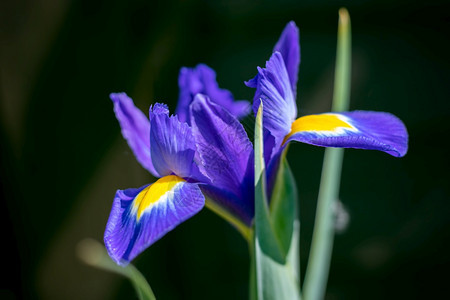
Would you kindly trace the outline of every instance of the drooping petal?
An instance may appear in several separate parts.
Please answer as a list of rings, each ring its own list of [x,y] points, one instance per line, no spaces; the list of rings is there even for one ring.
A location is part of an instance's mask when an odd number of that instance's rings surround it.
[[[176,176],[170,175],[160,179],[151,185],[147,185],[137,189],[118,190],[116,193],[109,219],[106,227],[104,238],[105,245],[108,252],[112,259],[118,264],[125,265],[147,248],[171,230],[200,211],[204,205],[204,198],[200,190],[196,184],[191,184]]]
[[[398,118],[391,114],[383,112],[363,111],[352,111],[354,112],[330,113],[304,116],[296,120],[292,125],[292,130],[286,137],[286,143],[293,140],[318,146],[333,147],[353,148],[383,151],[393,156],[400,157],[406,154],[408,147],[408,134],[405,125]]]
[[[233,115],[238,118],[246,116],[250,110],[250,105],[248,101],[234,101],[234,98],[231,92],[225,89],[220,88],[216,80],[216,73],[206,65],[200,64],[193,68],[181,68],[178,81],[180,90],[178,105],[176,111],[180,121],[190,124],[189,111],[189,106],[196,94],[200,93],[209,96],[212,102],[220,105]]]
[[[111,93],[110,97],[114,104],[114,111],[121,127],[122,135],[127,141],[135,156],[141,165],[156,177],[160,177],[159,176],[154,167],[150,155],[150,124],[148,119],[134,104],[131,98],[130,98],[124,93]]]
[[[256,87],[256,91],[253,104],[253,108],[255,115],[262,100],[264,105],[263,110],[263,128],[268,130],[275,140],[274,148],[278,149],[281,145],[285,136],[290,132],[291,126],[297,115],[297,110],[295,98],[292,89],[288,73],[281,54],[278,52],[274,52],[271,57],[266,63],[266,68],[258,68],[258,75],[252,80],[246,83],[249,87]]]
[[[200,167],[201,172],[211,180],[212,185],[218,188],[230,191],[242,199],[242,205],[253,207],[253,205],[248,193],[251,193],[253,184],[253,148],[243,127],[238,120],[221,107],[209,101],[205,95],[198,94],[191,105],[191,115],[193,134],[201,162]]]
[[[162,104],[156,103],[149,111],[151,127],[150,138],[151,146],[150,148],[154,166],[156,171],[163,176],[174,174],[184,178],[188,178],[192,177],[195,170],[194,155],[195,157],[195,144],[191,129],[187,123],[183,123],[178,120],[177,116],[169,116],[169,112],[167,106]]]
[[[288,73],[291,85],[293,91],[294,99],[296,96],[296,91],[298,76],[298,71],[300,63],[300,51],[299,34],[299,30],[294,21],[292,21],[287,24],[273,50],[275,52],[277,51],[281,53]]]

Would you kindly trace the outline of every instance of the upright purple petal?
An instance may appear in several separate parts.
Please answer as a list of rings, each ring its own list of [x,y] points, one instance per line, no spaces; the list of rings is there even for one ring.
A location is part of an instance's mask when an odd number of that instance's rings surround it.
[[[204,198],[200,190],[196,184],[191,184],[176,176],[171,175],[162,178],[151,185],[146,185],[137,189],[117,190],[104,236],[104,240],[107,251],[113,260],[120,265],[125,265],[147,248],[178,225],[191,217],[200,211],[204,205]]]
[[[133,101],[124,93],[111,93],[110,97],[114,104],[114,111],[121,127],[122,135],[127,141],[135,156],[141,165],[156,177],[160,177],[159,176],[154,167],[150,155],[150,124],[148,119],[139,109],[135,107]]]
[[[238,120],[221,107],[209,101],[207,97],[199,94],[191,105],[191,116],[193,133],[201,162],[200,169],[211,181],[212,185],[218,188],[230,191],[237,195],[245,205],[252,205],[251,200],[248,196],[249,190],[252,191],[253,181],[253,148],[243,127]]]
[[[298,119],[292,124],[292,130],[286,137],[286,143],[293,140],[318,146],[329,147],[334,147],[353,148],[383,151],[393,156],[400,157],[406,154],[408,147],[408,134],[405,125],[395,116],[389,113],[368,111],[352,111],[354,112],[329,113],[305,116]]]
[[[291,85],[293,91],[294,99],[296,96],[296,90],[298,77],[298,73],[300,62],[300,51],[299,34],[299,30],[294,21],[292,21],[287,24],[273,50],[273,52],[280,52],[284,60],[289,77]]]
[[[193,176],[196,167],[194,162],[195,150],[195,144],[191,129],[187,123],[183,123],[178,120],[177,116],[169,116],[169,112],[167,106],[163,104],[156,103],[150,110],[150,116],[151,130],[150,135],[151,149],[151,155],[153,159],[153,164],[158,173],[164,176],[174,174],[184,178],[189,178]]]
[[[238,118],[246,116],[250,110],[250,104],[246,101],[234,101],[234,98],[231,92],[225,89],[219,88],[214,70],[203,64],[199,64],[194,68],[181,68],[178,81],[180,90],[178,105],[176,112],[181,122],[186,122],[190,125],[189,112],[189,106],[196,94],[201,93],[210,97],[211,101],[223,107],[234,116]]]
[[[263,125],[265,130],[268,130],[275,140],[274,149],[278,149],[281,145],[285,136],[290,132],[292,122],[296,119],[297,113],[296,103],[286,67],[282,55],[278,52],[274,52],[271,57],[266,63],[266,68],[258,68],[258,75],[246,84],[251,87],[256,87],[256,91],[253,104],[253,109],[256,115],[261,100],[264,104],[263,111]],[[272,155],[276,152],[274,151]]]

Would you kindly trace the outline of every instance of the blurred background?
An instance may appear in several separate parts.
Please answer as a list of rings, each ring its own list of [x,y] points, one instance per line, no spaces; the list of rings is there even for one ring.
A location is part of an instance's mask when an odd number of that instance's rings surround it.
[[[450,111],[450,6],[448,1],[196,1],[163,1],[18,0],[0,2],[0,119],[1,179],[2,277],[0,288],[0,299],[132,299],[135,295],[130,283],[118,276],[85,265],[76,257],[76,245],[86,237],[101,241],[116,189],[141,186],[154,180],[137,162],[122,137],[108,95],[112,92],[127,92],[145,113],[154,101],[166,102],[173,113],[178,97],[177,77],[180,67],[205,63],[215,69],[220,86],[231,90],[237,99],[252,99],[254,91],[242,83],[255,75],[257,66],[263,66],[286,23],[293,19],[300,29],[302,60],[300,68],[297,102],[300,114],[325,112],[331,108],[338,12],[341,5],[349,8],[353,30],[353,67],[351,109],[389,111],[404,120],[410,135],[410,150],[406,157],[399,160],[381,152],[346,150],[342,177],[341,200],[349,216],[348,226],[336,238],[326,299],[431,299],[449,293],[450,184],[448,143]],[[159,299],[247,299],[249,261],[247,245],[235,229],[206,209],[159,241],[134,261],[147,278]],[[290,147],[289,161],[298,182],[302,227],[300,248],[303,274],[308,256],[324,149],[296,144]]]

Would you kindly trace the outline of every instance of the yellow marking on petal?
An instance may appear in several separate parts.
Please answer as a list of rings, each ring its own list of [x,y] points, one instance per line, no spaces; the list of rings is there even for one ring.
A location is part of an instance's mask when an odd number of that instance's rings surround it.
[[[332,114],[321,114],[317,115],[309,115],[301,117],[294,121],[291,126],[291,130],[289,134],[285,138],[283,143],[290,137],[294,134],[299,132],[306,131],[312,131],[316,132],[325,131],[324,133],[336,132],[338,130],[344,128],[350,129],[354,129],[354,127],[340,118],[338,115]]]
[[[177,176],[173,175],[169,175],[161,178],[151,185],[142,190],[136,197],[133,204],[133,210],[137,211],[137,219],[139,220],[143,212],[149,207],[153,204],[157,202],[168,192],[172,191],[177,184],[181,182],[185,182],[185,180]]]

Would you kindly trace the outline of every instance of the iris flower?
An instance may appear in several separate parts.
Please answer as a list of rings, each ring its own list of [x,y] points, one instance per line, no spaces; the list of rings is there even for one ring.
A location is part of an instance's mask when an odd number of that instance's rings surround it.
[[[214,71],[202,64],[193,69],[182,68],[179,79],[180,95],[176,116],[170,116],[166,105],[158,104],[151,106],[148,119],[125,93],[111,94],[115,113],[122,129],[122,133],[140,164],[159,180],[136,189],[117,190],[110,216],[105,230],[104,241],[109,254],[116,263],[124,265],[171,230],[200,211],[206,205],[236,226],[243,235],[248,237],[254,216],[254,158],[253,147],[243,127],[237,119],[247,114],[248,106],[245,101],[235,101],[230,92],[219,88]],[[389,113],[359,111],[313,115],[297,118],[296,97],[296,87],[300,53],[298,30],[294,22],[286,26],[265,68],[258,68],[258,75],[246,84],[256,89],[253,107],[255,114],[260,104],[264,103],[263,119],[265,156],[269,174],[276,174],[279,158],[289,142],[293,140],[324,147],[347,147],[380,150],[395,156],[403,156],[407,150],[407,132],[402,122]]]
[[[191,123],[181,122],[177,116],[170,116],[167,106],[158,103],[151,107],[148,118],[134,106],[133,102],[125,93],[111,94],[116,116],[119,121],[123,135],[142,166],[159,179],[155,182],[136,189],[117,190],[104,236],[104,240],[108,253],[115,262],[121,265],[125,265],[140,253],[175,227],[200,211],[204,206],[206,197],[211,208],[238,227],[243,233],[250,228],[254,210],[252,201],[254,192],[246,187],[253,183],[253,147],[239,121],[226,109],[219,105],[212,103],[206,95],[198,94],[191,101],[188,112],[183,117]]]
[[[258,68],[258,74],[245,85],[256,89],[253,104],[255,116],[261,102],[263,103],[263,119],[265,158],[268,168],[269,186],[277,167],[280,155],[286,148],[289,142],[294,141],[325,147],[332,147],[353,148],[383,151],[393,156],[400,157],[406,155],[408,144],[408,135],[404,124],[394,115],[385,112],[357,111],[308,115],[297,118],[296,91],[300,58],[299,30],[292,20],[284,29],[265,68]]]

